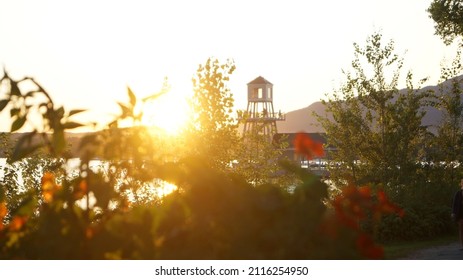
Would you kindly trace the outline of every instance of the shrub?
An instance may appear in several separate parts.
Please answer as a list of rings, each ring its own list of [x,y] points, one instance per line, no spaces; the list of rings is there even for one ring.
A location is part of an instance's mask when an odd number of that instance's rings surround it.
[[[122,115],[109,125],[106,130],[84,137],[79,146],[81,161],[75,172],[70,174],[62,164],[43,171],[38,189],[28,194],[13,208],[7,196],[0,196],[0,258],[5,259],[346,259],[379,258],[383,256],[382,248],[373,242],[373,238],[361,229],[360,223],[369,217],[376,223],[384,213],[402,213],[380,192],[373,193],[369,188],[349,187],[332,200],[327,197],[327,185],[316,176],[287,162],[281,162],[283,168],[299,177],[301,183],[290,193],[282,186],[268,184],[252,186],[241,176],[222,171],[214,165],[211,155],[189,155],[163,158],[156,148],[158,144],[147,129],[139,126],[123,129],[118,128],[118,121],[129,118],[136,123],[141,115],[134,113],[138,100],[129,88],[129,104],[120,104]],[[44,127],[35,130],[18,141],[11,160],[21,160],[42,148],[51,157],[67,161],[65,130],[81,126],[70,119],[82,110],[65,111],[63,107],[56,108],[49,95],[31,79],[38,89],[32,93],[21,93],[19,83],[6,76],[1,80],[10,84],[7,99],[0,101],[2,111],[9,103],[16,110],[12,130],[20,129],[27,121],[35,95],[43,95],[47,101],[37,106],[44,119]],[[158,200],[137,199],[137,194],[160,179],[178,186],[177,191]],[[320,145],[300,135],[295,146],[309,158]],[[90,160],[97,155],[105,159],[106,167],[98,170],[90,168]],[[43,142],[35,141],[38,135]],[[12,184],[4,188],[15,188]]]

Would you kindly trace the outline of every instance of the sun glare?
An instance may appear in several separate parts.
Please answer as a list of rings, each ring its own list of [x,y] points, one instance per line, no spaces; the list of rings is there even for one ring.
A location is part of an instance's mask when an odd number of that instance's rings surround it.
[[[163,197],[170,194],[178,189],[178,188],[176,185],[169,183],[165,181],[162,181],[161,186],[156,189],[157,196],[162,198]]]
[[[187,96],[177,90],[173,89],[172,90],[145,105],[143,123],[147,126],[153,126],[162,130],[169,135],[178,135],[186,125],[188,118],[188,113]]]

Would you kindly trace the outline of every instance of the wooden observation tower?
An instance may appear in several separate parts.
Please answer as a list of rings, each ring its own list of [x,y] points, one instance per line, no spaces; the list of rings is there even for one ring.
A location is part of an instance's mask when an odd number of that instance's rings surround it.
[[[248,88],[248,101],[247,110],[243,118],[244,125],[243,134],[245,138],[247,134],[256,133],[268,136],[270,141],[272,141],[274,136],[277,132],[276,121],[281,121],[285,120],[285,116],[281,112],[275,113],[273,105],[273,84],[260,76],[247,84]]]

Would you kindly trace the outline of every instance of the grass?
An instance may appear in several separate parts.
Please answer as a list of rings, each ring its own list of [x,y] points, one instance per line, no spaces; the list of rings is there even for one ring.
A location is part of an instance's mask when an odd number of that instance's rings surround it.
[[[390,244],[386,244],[382,247],[384,247],[385,254],[385,258],[391,260],[404,258],[414,252],[418,250],[429,248],[437,246],[446,245],[450,243],[458,241],[458,237],[455,233],[454,235],[443,236],[441,237],[435,238],[431,240],[425,240],[409,241],[395,242]]]

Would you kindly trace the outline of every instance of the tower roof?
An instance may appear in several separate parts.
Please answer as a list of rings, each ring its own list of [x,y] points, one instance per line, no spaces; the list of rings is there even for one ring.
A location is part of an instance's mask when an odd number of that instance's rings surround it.
[[[261,76],[258,77],[252,81],[248,83],[248,85],[255,84],[267,84],[274,85],[267,80]]]

